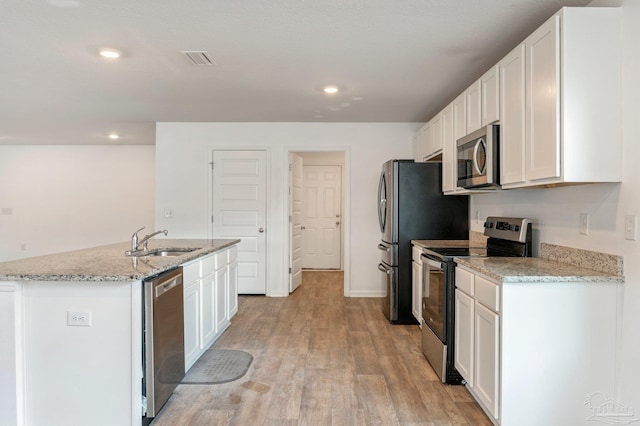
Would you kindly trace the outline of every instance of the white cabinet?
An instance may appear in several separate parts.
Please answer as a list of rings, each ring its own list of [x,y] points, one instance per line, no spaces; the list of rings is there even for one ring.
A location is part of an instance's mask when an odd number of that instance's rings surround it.
[[[443,132],[442,113],[438,113],[430,122],[431,132],[427,149],[426,158],[431,158],[438,155],[442,153],[443,147]]]
[[[430,143],[430,134],[431,132],[430,123],[426,123],[417,131],[414,137],[414,162],[424,162],[425,157],[429,148],[428,147]]]
[[[229,263],[228,280],[228,302],[227,311],[229,320],[237,313],[238,309],[237,273],[238,269],[237,264],[237,246],[233,246],[233,247],[229,249],[228,258]]]
[[[500,161],[501,185],[514,184],[521,184],[525,182],[525,47],[522,43],[499,62],[500,79],[500,103],[502,107],[500,123]]]
[[[475,326],[474,339],[474,351],[475,357],[474,362],[475,370],[473,387],[476,395],[494,418],[498,418],[499,362],[500,364],[499,343],[499,315],[476,301],[474,308],[474,322]]]
[[[469,134],[476,130],[480,129],[481,125],[481,107],[482,103],[481,92],[481,84],[480,80],[476,80],[465,92],[466,102],[466,134]]]
[[[615,352],[616,347],[618,296],[622,284],[613,282],[551,282],[543,280],[539,282],[498,282],[459,264],[456,268],[455,319],[455,367],[465,379],[467,388],[494,423],[506,426],[517,425],[553,425],[582,424],[587,416],[584,401],[595,389],[602,394],[612,395],[615,391]]]
[[[444,193],[449,193],[455,191],[457,188],[457,178],[456,159],[457,155],[454,137],[453,136],[453,104],[449,104],[441,113],[442,117],[442,189]]]
[[[455,289],[455,331],[454,344],[455,342],[454,365],[457,370],[465,380],[469,387],[473,387],[474,383],[473,369],[474,365],[474,301],[472,297],[466,294],[459,289]]]
[[[420,329],[422,326],[422,315],[421,311],[422,305],[422,268],[421,257],[422,251],[418,246],[413,246],[412,249],[412,313],[414,317],[420,324]]]
[[[184,297],[185,371],[189,369],[197,360],[215,341],[230,324],[230,319],[237,311],[237,247],[233,247],[204,256],[196,260],[183,265]]]
[[[481,92],[481,128],[499,120],[500,116],[500,98],[499,71],[498,64],[490,69],[480,78]]]
[[[502,158],[501,181],[504,188],[596,182],[617,182],[621,180],[622,145],[620,121],[620,21],[618,8],[564,8],[552,17],[526,39],[521,47],[515,49],[500,62],[501,94],[502,105],[500,120],[502,126],[501,151]],[[522,70],[524,66],[524,98],[522,91]]]
[[[201,316],[200,309],[201,305],[200,296],[200,284],[198,279],[188,284],[185,280],[184,287],[184,334],[185,356],[185,364],[190,365],[199,356],[200,350],[200,338]],[[195,268],[199,269],[199,265],[196,262],[184,267],[183,274],[189,268]],[[183,276],[187,276],[186,272]]]

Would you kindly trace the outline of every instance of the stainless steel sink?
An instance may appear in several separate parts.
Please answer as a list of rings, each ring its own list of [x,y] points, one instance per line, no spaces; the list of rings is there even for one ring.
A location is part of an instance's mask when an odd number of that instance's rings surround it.
[[[180,256],[185,254],[200,249],[196,247],[197,248],[160,248],[152,249],[140,254],[139,256],[161,256],[165,257],[172,256]]]

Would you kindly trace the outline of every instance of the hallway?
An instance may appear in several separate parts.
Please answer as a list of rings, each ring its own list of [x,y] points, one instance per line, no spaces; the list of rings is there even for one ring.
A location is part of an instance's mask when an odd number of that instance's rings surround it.
[[[373,425],[492,425],[463,386],[448,386],[441,383],[420,351],[420,331],[417,325],[391,325],[382,315],[379,298],[343,298],[343,276],[341,271],[304,271],[301,287],[287,298],[269,298],[261,296],[241,296],[239,312],[232,320],[232,324],[214,345],[215,348],[244,350],[252,354],[254,359],[246,375],[236,381],[215,385],[180,385],[152,425]]]

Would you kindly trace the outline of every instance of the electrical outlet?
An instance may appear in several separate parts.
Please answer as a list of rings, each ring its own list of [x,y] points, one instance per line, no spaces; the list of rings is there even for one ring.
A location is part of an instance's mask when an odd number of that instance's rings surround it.
[[[589,233],[589,214],[581,213],[580,216],[580,234],[584,235],[588,235]]]
[[[91,312],[67,311],[67,326],[91,326]]]
[[[164,217],[167,218],[172,218],[173,216],[172,209],[165,209],[164,212]]]
[[[625,239],[630,240],[637,240],[637,215],[625,215]]]

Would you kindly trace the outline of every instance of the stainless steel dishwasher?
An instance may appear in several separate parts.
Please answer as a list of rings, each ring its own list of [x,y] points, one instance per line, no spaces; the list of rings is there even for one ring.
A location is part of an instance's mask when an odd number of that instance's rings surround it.
[[[146,409],[142,407],[146,418],[154,418],[171,395],[173,391],[183,378],[185,373],[183,283],[182,267],[170,271],[143,281],[144,303],[143,334],[143,360],[144,364],[143,393],[143,405],[146,401]]]

